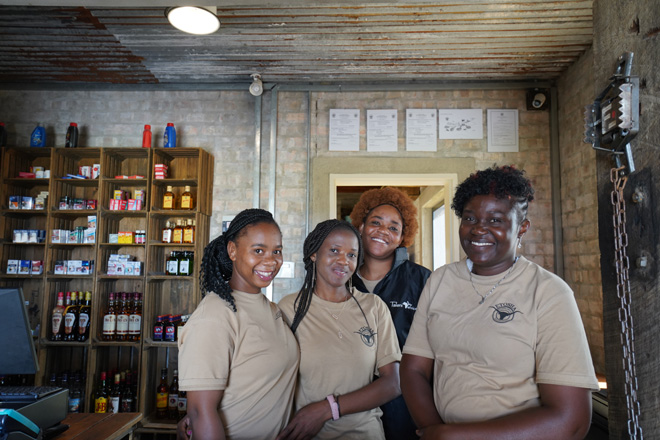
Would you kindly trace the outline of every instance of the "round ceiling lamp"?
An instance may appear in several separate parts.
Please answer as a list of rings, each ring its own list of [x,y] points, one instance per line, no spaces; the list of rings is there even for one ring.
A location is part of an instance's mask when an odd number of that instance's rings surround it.
[[[220,23],[217,17],[217,7],[180,6],[167,9],[166,16],[171,24],[178,29],[187,33],[199,35],[211,34],[219,29]]]

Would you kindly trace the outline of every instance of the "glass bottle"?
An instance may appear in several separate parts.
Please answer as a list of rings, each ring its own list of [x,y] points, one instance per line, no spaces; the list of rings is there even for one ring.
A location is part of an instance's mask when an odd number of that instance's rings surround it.
[[[172,315],[165,315],[167,320],[164,324],[163,341],[168,342],[174,342],[176,339],[176,326]]]
[[[86,290],[84,301],[79,309],[78,326],[78,331],[76,337],[76,341],[83,342],[87,340],[89,336],[90,325],[91,307],[91,292]]]
[[[64,314],[64,334],[63,341],[76,341],[76,334],[75,330],[78,324],[79,308],[77,298],[77,292],[73,291],[70,295],[70,305],[66,307]]]
[[[108,408],[108,396],[106,388],[106,372],[101,372],[99,386],[95,394],[94,409],[94,413],[106,413]]]
[[[58,341],[62,340],[62,331],[63,327],[62,323],[64,316],[64,292],[58,292],[57,297],[56,306],[53,308],[51,320],[51,335],[50,337],[51,341]]]
[[[183,192],[180,197],[180,210],[194,210],[194,197],[192,193],[190,185],[186,185]]]
[[[167,372],[167,368],[163,368],[161,371],[161,376],[160,383],[156,390],[156,418],[163,419],[167,418],[168,410],[168,393]]]
[[[117,308],[116,333],[115,340],[120,341],[126,341],[128,337],[129,325],[129,302],[127,299],[127,292],[122,292],[120,296],[119,304]]]
[[[116,320],[115,297],[115,293],[111,292],[108,296],[108,304],[104,316],[103,321],[102,340],[107,341],[112,341],[115,339],[116,329]]]
[[[175,195],[173,191],[173,187],[169,184],[166,188],[166,191],[163,196],[163,200],[162,209],[167,210],[173,210],[175,206]]]
[[[129,320],[128,339],[131,341],[136,342],[140,340],[141,334],[142,306],[141,294],[138,292],[133,292],[133,304],[131,312],[129,316]]]
[[[176,221],[176,225],[173,230],[172,233],[172,243],[180,244],[183,243],[183,223],[182,219],[177,219]]]
[[[159,315],[153,328],[153,340],[156,341],[161,341],[163,340],[164,332],[164,319],[166,315]]]
[[[178,274],[182,276],[190,276],[192,273],[192,269],[193,267],[191,263],[190,252],[188,251],[180,252],[179,263],[179,267]]]
[[[120,381],[121,383],[121,375],[118,373],[114,375],[114,385],[110,394],[109,399],[109,404],[108,413],[118,413],[120,408],[121,392]]]
[[[162,230],[162,242],[165,243],[171,243],[172,241],[172,227],[170,221],[166,221],[165,227]]]
[[[82,385],[80,379],[80,374],[76,373],[71,390],[69,394],[69,413],[78,413],[82,412],[83,404],[82,396],[83,394]]]
[[[195,233],[194,220],[192,219],[188,219],[186,223],[186,225],[183,232],[183,243],[188,244],[193,244],[194,242]]]
[[[167,259],[166,264],[166,275],[173,275],[175,276],[179,274],[178,261],[177,253],[176,251],[172,251]]]
[[[168,416],[170,419],[177,420],[178,416],[178,397],[179,393],[178,378],[178,371],[174,369],[173,375],[173,379],[171,384],[169,388],[168,397]]]
[[[187,411],[187,392],[183,390],[179,390],[177,408],[178,406],[178,420],[182,419],[186,415]]]
[[[125,372],[122,372],[122,378],[123,386],[121,395],[120,412],[126,413],[127,412],[133,412],[134,401],[133,394],[131,388],[132,375],[129,369]]]

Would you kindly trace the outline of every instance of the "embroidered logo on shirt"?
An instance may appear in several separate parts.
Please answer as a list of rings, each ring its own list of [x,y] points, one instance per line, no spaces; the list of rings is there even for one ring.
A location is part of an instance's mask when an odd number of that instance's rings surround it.
[[[415,308],[411,302],[405,301],[402,303],[398,303],[395,301],[390,301],[390,307],[393,308],[402,308],[410,310],[416,311],[416,306]]]
[[[377,333],[373,331],[374,330],[367,326],[360,328],[359,331],[353,333],[358,333],[361,337],[362,341],[366,346],[371,347],[374,345],[375,341],[375,337]]]
[[[516,313],[523,313],[516,310],[516,306],[512,304],[508,303],[501,303],[490,307],[494,309],[492,315],[492,319],[497,323],[504,323],[509,322],[513,320]]]

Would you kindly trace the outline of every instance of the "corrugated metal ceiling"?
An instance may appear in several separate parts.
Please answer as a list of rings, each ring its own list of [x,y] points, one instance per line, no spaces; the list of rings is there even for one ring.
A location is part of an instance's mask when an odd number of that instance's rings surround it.
[[[222,83],[249,82],[251,73],[260,73],[266,83],[380,82],[401,82],[463,80],[551,80],[556,78],[590,46],[592,41],[592,1],[515,1],[393,2],[291,2],[293,6],[276,6],[274,2],[252,0],[241,6],[218,5],[221,30],[209,36],[192,36],[176,30],[165,20],[164,7],[22,6],[3,0],[0,7],[0,83],[58,83],[65,82],[110,83]]]

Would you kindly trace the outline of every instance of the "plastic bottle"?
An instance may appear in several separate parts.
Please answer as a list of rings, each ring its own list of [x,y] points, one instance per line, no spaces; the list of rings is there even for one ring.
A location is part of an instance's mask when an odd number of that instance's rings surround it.
[[[66,133],[65,148],[76,148],[78,145],[78,128],[77,123],[72,122],[68,128]]]
[[[5,147],[7,143],[7,132],[5,126],[6,125],[2,122],[0,122],[0,147]]]
[[[30,147],[45,147],[46,143],[46,132],[44,128],[41,123],[38,123],[36,128],[33,131],[30,138]]]
[[[151,126],[149,125],[145,125],[144,127],[142,144],[142,148],[151,148],[152,144],[152,137]]]
[[[176,147],[176,131],[173,123],[167,123],[167,126],[164,133],[164,148],[172,148]]]

